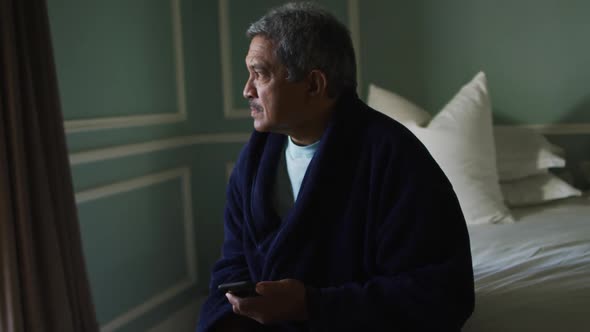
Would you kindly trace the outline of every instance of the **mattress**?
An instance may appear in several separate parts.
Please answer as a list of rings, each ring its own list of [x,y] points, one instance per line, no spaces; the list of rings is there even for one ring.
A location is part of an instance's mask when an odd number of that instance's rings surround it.
[[[584,196],[551,203],[538,207],[521,208],[512,210],[517,221],[513,224],[469,226],[476,291],[476,306],[473,315],[467,322],[463,330],[472,332],[501,331],[590,331],[590,197]]]

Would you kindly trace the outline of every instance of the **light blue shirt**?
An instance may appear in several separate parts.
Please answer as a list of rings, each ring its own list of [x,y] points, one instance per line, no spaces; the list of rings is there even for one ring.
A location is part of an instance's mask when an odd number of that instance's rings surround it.
[[[287,169],[291,184],[294,200],[296,200],[305,174],[309,164],[313,157],[319,145],[320,140],[306,146],[300,146],[295,144],[289,136],[287,147],[285,151],[285,157]]]

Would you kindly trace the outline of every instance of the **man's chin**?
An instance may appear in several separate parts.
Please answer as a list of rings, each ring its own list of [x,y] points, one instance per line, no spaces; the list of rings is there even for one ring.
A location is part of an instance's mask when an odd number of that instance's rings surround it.
[[[264,133],[269,132],[271,131],[269,126],[268,126],[265,124],[257,123],[257,121],[255,121],[254,124],[254,129],[258,132]]]
[[[288,132],[287,128],[284,126],[278,125],[275,123],[264,121],[255,120],[253,125],[255,130],[258,132],[263,133],[268,133],[287,134]]]

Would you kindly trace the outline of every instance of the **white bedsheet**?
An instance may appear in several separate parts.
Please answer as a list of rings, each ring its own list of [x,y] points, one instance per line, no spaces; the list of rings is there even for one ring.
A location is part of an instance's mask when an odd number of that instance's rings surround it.
[[[469,226],[476,291],[476,307],[473,315],[466,324],[463,331],[476,332],[499,331],[547,331],[590,332],[590,198],[586,196],[545,205],[542,207],[513,209],[517,221],[513,224]]]

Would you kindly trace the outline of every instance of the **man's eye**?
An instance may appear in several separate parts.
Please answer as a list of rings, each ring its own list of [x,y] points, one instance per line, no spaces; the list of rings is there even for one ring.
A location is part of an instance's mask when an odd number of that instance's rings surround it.
[[[260,71],[256,71],[255,73],[255,77],[258,78],[265,78],[266,76],[266,72]]]

